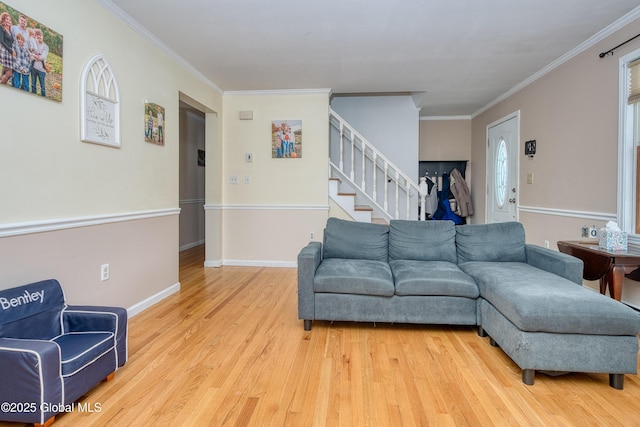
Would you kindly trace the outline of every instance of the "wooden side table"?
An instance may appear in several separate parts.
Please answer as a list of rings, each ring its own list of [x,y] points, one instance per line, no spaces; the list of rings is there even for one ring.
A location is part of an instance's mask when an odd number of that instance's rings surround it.
[[[640,267],[640,247],[633,246],[629,245],[627,251],[608,251],[599,247],[597,242],[593,241],[557,241],[559,251],[580,258],[584,263],[583,278],[586,280],[599,280],[600,284],[600,293],[605,294],[608,285],[611,298],[620,301],[624,279],[624,275],[631,272]]]

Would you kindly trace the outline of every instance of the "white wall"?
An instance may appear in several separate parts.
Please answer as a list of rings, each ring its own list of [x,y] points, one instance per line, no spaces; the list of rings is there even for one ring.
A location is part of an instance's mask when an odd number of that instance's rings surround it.
[[[64,36],[62,102],[56,102],[6,87],[0,87],[2,127],[0,166],[0,255],[0,288],[7,288],[46,278],[60,278],[68,299],[74,303],[98,304],[103,302],[132,308],[178,286],[178,221],[179,97],[181,92],[215,111],[222,112],[222,95],[213,84],[201,80],[167,54],[142,37],[94,0],[80,2],[71,0],[27,0],[12,3],[19,11],[48,26]],[[121,149],[80,142],[80,76],[85,63],[97,53],[103,54],[113,71],[120,89],[121,125]],[[165,146],[160,146],[144,142],[143,122],[145,100],[165,106]],[[100,283],[99,271],[102,263],[110,263],[111,279]],[[221,135],[213,133],[210,138],[217,140]]]
[[[335,96],[331,102],[332,108],[360,133],[374,145],[406,174],[417,182],[418,181],[419,137],[419,110],[415,105],[411,96]]]

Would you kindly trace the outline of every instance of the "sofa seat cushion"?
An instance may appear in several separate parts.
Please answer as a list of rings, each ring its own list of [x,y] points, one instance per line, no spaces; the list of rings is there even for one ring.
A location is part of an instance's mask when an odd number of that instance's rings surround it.
[[[97,359],[114,348],[114,334],[109,332],[76,332],[61,335],[51,340],[59,346],[61,354],[62,376],[64,377],[72,375],[81,370],[92,363]],[[114,363],[114,371],[116,367]]]
[[[314,292],[323,293],[331,293],[354,294],[384,296],[393,296],[394,292],[393,278],[388,262],[371,260],[330,258],[322,261],[316,271],[314,279]]]
[[[478,285],[481,297],[485,299],[522,331],[601,335],[636,335],[640,330],[640,315],[633,310],[621,303],[556,275],[523,263],[515,262],[467,262],[459,265],[461,269],[474,278]]]
[[[425,261],[403,260],[395,260],[389,262],[394,278],[396,295],[407,296],[411,295],[420,296],[456,296],[474,298],[479,297],[479,291],[475,281],[455,264],[447,261]]]

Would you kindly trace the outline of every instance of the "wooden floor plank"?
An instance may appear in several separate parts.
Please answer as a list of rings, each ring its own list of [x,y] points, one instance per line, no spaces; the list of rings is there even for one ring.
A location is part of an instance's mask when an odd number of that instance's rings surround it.
[[[296,269],[288,268],[239,267],[204,268],[204,250],[200,246],[180,253],[180,291],[131,319],[129,327],[129,360],[112,381],[101,383],[80,400],[85,404],[100,405],[100,412],[71,412],[57,417],[54,426],[205,425],[252,426],[577,426],[625,426],[640,424],[640,380],[637,375],[626,375],[623,391],[609,388],[607,374],[570,374],[552,377],[537,373],[534,387],[522,384],[520,370],[501,350],[477,335],[474,327],[328,322],[314,322],[312,331],[305,331],[297,315]],[[2,427],[22,424],[0,423]]]

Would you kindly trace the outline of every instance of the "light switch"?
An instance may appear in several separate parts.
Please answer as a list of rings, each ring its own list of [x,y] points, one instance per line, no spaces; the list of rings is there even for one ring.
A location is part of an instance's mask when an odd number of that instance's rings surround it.
[[[533,173],[528,173],[527,176],[527,184],[533,184]]]

